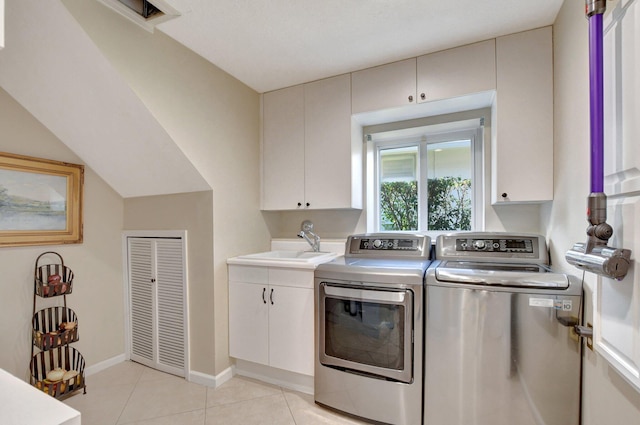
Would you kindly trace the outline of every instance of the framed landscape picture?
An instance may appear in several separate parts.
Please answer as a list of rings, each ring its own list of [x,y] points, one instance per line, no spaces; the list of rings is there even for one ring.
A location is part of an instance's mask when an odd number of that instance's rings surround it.
[[[57,244],[82,243],[83,235],[82,208],[84,175],[84,165],[79,165],[0,152],[0,246],[40,245]]]

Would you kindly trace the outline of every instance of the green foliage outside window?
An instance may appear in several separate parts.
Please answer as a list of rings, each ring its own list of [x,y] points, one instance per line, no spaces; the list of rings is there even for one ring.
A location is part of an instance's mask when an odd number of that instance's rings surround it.
[[[406,182],[386,182],[381,184],[380,201],[380,205],[382,220],[381,226],[383,230],[395,230],[414,231],[418,229],[418,193],[416,181]]]
[[[428,179],[428,230],[444,231],[453,230],[471,230],[471,180],[457,177],[445,177],[441,178]],[[382,222],[380,227],[384,230],[413,231],[418,230],[418,198],[417,181],[410,182],[386,182],[381,184],[380,203]]]
[[[443,177],[445,178],[428,179],[428,200],[429,204],[428,225],[428,230],[471,230],[471,180],[457,177]]]

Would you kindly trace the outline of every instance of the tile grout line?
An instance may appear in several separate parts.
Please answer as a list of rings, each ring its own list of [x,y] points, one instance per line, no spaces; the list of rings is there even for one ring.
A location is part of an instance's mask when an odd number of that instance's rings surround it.
[[[130,401],[132,396],[140,382],[141,379],[144,374],[144,369],[143,369],[140,374],[140,375],[133,386],[132,390],[131,391],[118,416],[114,425],[118,425],[123,414]]]
[[[297,422],[292,410],[289,402],[285,394],[284,388],[280,387],[280,390],[288,409],[294,424],[295,425],[297,425]]]

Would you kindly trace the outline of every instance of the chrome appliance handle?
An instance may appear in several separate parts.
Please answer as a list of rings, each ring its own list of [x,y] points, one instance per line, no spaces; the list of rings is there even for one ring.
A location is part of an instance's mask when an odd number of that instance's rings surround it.
[[[327,296],[334,296],[359,300],[392,302],[393,303],[405,303],[405,292],[380,290],[373,290],[336,286],[323,283],[324,287],[324,291]]]
[[[436,270],[436,277],[438,281],[445,282],[463,284],[495,286],[514,287],[542,288],[551,289],[566,289],[569,285],[568,279],[563,275],[557,274],[522,272],[506,272],[502,271],[498,273],[491,271],[471,269],[467,270],[463,269],[449,269],[445,267],[438,267]]]

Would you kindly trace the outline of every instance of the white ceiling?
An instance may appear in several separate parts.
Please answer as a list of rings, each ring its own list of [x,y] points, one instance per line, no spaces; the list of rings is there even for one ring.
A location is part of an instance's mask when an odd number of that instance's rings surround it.
[[[179,11],[181,16],[158,25],[157,29],[168,35],[259,92],[263,92],[370,67],[499,36],[552,24],[564,0],[295,0],[249,1],[245,0],[164,0]]]

